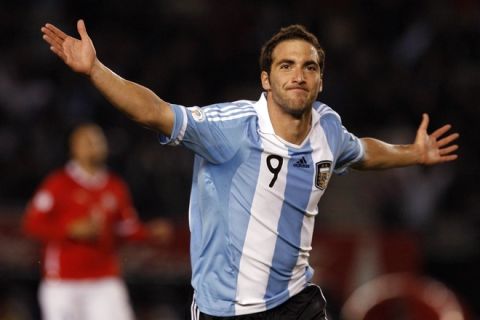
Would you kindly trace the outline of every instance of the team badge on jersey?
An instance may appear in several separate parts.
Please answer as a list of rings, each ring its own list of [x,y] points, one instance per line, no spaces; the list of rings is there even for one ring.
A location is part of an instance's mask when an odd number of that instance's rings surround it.
[[[196,106],[195,107],[191,107],[187,108],[191,113],[193,118],[195,121],[200,122],[204,121],[206,117],[203,111],[200,107]]]
[[[315,179],[315,186],[321,190],[325,190],[328,184],[330,177],[331,177],[332,163],[331,161],[321,161],[316,163],[315,168],[316,172]]]

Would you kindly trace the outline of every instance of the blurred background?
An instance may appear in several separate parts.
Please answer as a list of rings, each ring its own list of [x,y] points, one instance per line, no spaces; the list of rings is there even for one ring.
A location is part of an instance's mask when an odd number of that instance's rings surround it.
[[[336,109],[348,130],[359,136],[372,136],[396,143],[411,143],[423,112],[430,113],[432,129],[449,122],[461,135],[457,162],[430,168],[416,167],[378,172],[356,172],[333,178],[320,206],[312,257],[316,282],[322,286],[328,301],[331,319],[480,319],[479,277],[480,253],[480,182],[479,157],[480,135],[476,130],[479,118],[480,66],[480,3],[476,0],[346,0],[326,1],[194,0],[118,1],[2,0],[0,4],[0,319],[39,319],[36,291],[39,279],[37,246],[20,234],[19,224],[27,202],[42,179],[53,169],[62,166],[67,158],[67,138],[71,128],[80,121],[95,121],[105,129],[111,150],[109,166],[128,181],[141,218],[144,222],[159,216],[170,220],[176,231],[176,239],[169,248],[125,247],[122,253],[124,272],[138,319],[186,319],[190,298],[187,213],[192,169],[192,153],[181,148],[159,147],[155,133],[133,123],[111,107],[89,84],[85,78],[73,73],[51,53],[41,38],[40,27],[49,21],[76,36],[76,19],[83,18],[101,60],[118,74],[147,86],[167,101],[190,106],[245,99],[257,100],[261,92],[258,58],[261,45],[282,26],[299,22],[317,35],[326,52],[324,91],[318,99]],[[441,309],[450,304],[459,304],[458,311],[445,314]]]

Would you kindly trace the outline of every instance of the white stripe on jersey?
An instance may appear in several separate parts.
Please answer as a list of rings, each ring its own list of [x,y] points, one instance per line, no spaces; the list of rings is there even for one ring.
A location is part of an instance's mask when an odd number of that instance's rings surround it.
[[[256,113],[254,109],[251,105],[243,106],[234,105],[230,105],[221,109],[212,107],[207,107],[203,109],[204,113],[209,121],[219,121],[236,119],[247,116],[256,115]]]
[[[221,108],[217,106],[210,106],[204,107],[203,106],[202,111],[207,114],[218,114],[220,113],[224,114],[241,110],[244,110],[253,109],[253,107],[251,104],[241,105],[235,104],[231,104],[233,105],[222,106]]]
[[[181,125],[181,127],[177,136],[174,141],[173,141],[169,144],[174,145],[179,145],[182,141],[186,132],[188,119],[185,107],[180,108],[183,118],[183,122]]]
[[[270,274],[270,270],[277,240],[276,234],[278,222],[281,214],[283,203],[283,197],[286,186],[286,179],[288,172],[288,164],[284,161],[282,169],[279,173],[273,189],[268,187],[273,175],[264,164],[260,166],[259,177],[254,197],[252,201],[251,216],[249,222],[239,266],[239,273],[237,283],[236,301],[235,310],[236,314],[253,313],[262,311],[266,309],[264,298],[266,291]],[[263,149],[269,153],[262,153],[261,163],[265,164],[267,156],[273,153],[288,159],[288,149],[277,142],[275,136],[269,135],[262,135]],[[272,232],[264,232],[265,227],[272,229]],[[274,197],[276,201],[268,201]],[[251,307],[257,305],[257,310]]]
[[[288,285],[290,296],[294,295],[301,290],[304,284],[304,281],[298,281],[305,276],[305,268],[309,265],[308,260],[312,249],[311,245],[314,231],[315,217],[318,212],[318,203],[323,191],[315,187],[315,174],[312,177],[312,189],[303,221],[301,234],[299,255],[296,266],[292,271],[292,275]],[[310,144],[313,150],[312,155],[312,159],[313,165],[326,159],[334,159],[330,149],[324,147],[328,145],[325,134],[318,133],[310,135]],[[323,130],[320,125],[318,130]]]
[[[250,112],[246,112],[234,115],[228,116],[223,116],[212,117],[208,115],[207,114],[207,119],[212,122],[229,120],[236,119],[249,116],[255,116],[256,114],[255,110]]]

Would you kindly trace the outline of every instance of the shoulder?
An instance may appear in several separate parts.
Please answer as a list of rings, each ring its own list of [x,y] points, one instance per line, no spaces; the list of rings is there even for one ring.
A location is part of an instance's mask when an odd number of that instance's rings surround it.
[[[110,169],[106,169],[105,173],[109,181],[116,184],[126,184],[125,180],[117,173],[113,171]]]
[[[48,174],[44,180],[43,181],[43,186],[49,186],[51,187],[65,184],[66,182],[70,180],[70,178],[65,169],[66,168],[61,168],[55,170]]]
[[[58,196],[69,190],[70,182],[71,181],[64,168],[53,171],[46,176],[37,188],[34,194],[33,199],[33,204],[38,208],[44,211],[51,208],[55,200],[54,199]]]
[[[126,190],[128,190],[128,185],[126,181],[118,174],[117,173],[110,170],[107,170],[106,173],[109,184],[115,189]]]
[[[329,106],[326,104],[319,101],[316,101],[313,106],[314,111],[320,119],[330,119],[336,121],[341,121],[340,115]]]
[[[196,112],[201,112],[204,116],[207,121],[212,122],[224,122],[237,121],[242,119],[246,119],[257,116],[254,106],[255,102],[247,100],[238,100],[238,101],[219,103],[205,106],[201,108],[195,107],[186,109]]]

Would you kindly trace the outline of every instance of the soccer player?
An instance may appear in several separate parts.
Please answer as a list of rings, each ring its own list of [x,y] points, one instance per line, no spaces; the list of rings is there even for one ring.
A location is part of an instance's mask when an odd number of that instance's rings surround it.
[[[23,222],[23,228],[26,234],[41,241],[43,245],[42,268],[43,277],[39,290],[39,301],[44,320],[76,319],[81,320],[100,320],[109,319],[130,320],[134,319],[125,285],[120,276],[120,267],[117,255],[119,240],[155,240],[168,235],[168,226],[165,220],[154,220],[148,226],[140,223],[130,197],[129,191],[123,179],[105,169],[105,162],[107,155],[107,141],[100,127],[91,123],[86,123],[75,128],[70,139],[71,159],[64,168],[57,170],[48,176],[38,189],[29,204]]]
[[[186,107],[165,102],[149,89],[120,77],[100,62],[82,19],[76,24],[81,39],[73,38],[51,24],[42,27],[43,37],[50,47],[71,69],[88,77],[93,85],[118,109],[142,125],[159,131],[161,144],[182,145],[194,151],[195,157],[189,217],[191,240],[192,283],[194,290],[191,319],[326,319],[325,300],[319,287],[310,282],[313,271],[308,264],[317,205],[327,186],[332,173],[340,173],[351,167],[358,169],[380,169],[416,165],[431,165],[455,160],[458,146],[452,143],[459,134],[447,134],[451,125],[445,125],[428,135],[429,116],[424,114],[413,144],[394,145],[371,138],[357,138],[343,127],[339,115],[328,106],[315,100],[323,85],[324,52],[315,36],[298,24],[283,28],[263,45],[260,56],[262,92],[257,102],[244,100],[201,107]]]

